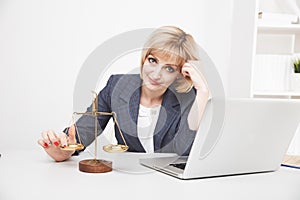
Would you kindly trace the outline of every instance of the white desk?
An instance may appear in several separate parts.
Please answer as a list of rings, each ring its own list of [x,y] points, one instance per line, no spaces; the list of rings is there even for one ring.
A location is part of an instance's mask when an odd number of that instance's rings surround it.
[[[47,200],[60,199],[64,200],[75,199],[99,199],[106,200],[111,197],[111,199],[147,199],[156,200],[164,198],[171,199],[186,199],[189,197],[195,199],[231,199],[245,200],[249,199],[253,200],[261,199],[300,200],[300,170],[287,168],[282,168],[276,172],[247,175],[191,180],[180,180],[158,172],[154,172],[137,164],[137,159],[136,154],[126,154],[128,163],[118,163],[116,160],[113,164],[116,169],[112,172],[101,174],[93,174],[83,173],[78,170],[78,162],[83,159],[92,157],[85,153],[66,162],[57,163],[51,160],[41,148],[37,147],[32,150],[4,151],[0,152],[2,156],[0,159],[0,200],[7,200],[36,199]]]

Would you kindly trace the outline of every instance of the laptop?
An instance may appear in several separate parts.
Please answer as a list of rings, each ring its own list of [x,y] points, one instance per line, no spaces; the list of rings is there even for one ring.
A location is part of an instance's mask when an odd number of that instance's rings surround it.
[[[289,99],[260,99],[250,98],[248,99],[228,99],[224,100],[212,99],[208,102],[206,109],[203,116],[189,155],[188,157],[175,156],[158,158],[154,157],[144,158],[139,160],[140,164],[153,169],[181,179],[190,179],[214,177],[276,171],[280,166],[284,156],[297,129],[300,121],[300,101]]]

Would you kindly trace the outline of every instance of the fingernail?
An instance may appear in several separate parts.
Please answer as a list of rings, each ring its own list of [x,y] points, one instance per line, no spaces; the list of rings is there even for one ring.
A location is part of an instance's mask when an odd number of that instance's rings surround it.
[[[49,146],[48,145],[47,143],[44,143],[44,146],[45,148]]]
[[[55,141],[57,142],[54,142],[55,147],[56,146],[59,146],[59,142]]]

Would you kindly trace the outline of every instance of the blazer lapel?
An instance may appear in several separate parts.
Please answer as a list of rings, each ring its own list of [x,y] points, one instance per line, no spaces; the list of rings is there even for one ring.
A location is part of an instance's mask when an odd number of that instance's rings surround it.
[[[137,136],[137,127],[138,113],[140,102],[140,91],[141,81],[139,75],[133,75],[131,76],[124,76],[119,80],[117,84],[118,90],[112,99],[115,99],[113,104],[115,108],[111,109],[116,112],[117,116],[120,120],[118,120],[126,141],[129,147],[129,150],[132,151],[145,152],[145,151]],[[115,136],[119,139],[121,137]]]
[[[155,129],[154,136],[154,151],[160,150],[163,147],[161,147],[164,136],[167,134],[168,130],[170,127],[176,116],[180,114],[179,102],[177,100],[175,95],[169,88],[165,93],[163,97],[163,100],[161,108]]]

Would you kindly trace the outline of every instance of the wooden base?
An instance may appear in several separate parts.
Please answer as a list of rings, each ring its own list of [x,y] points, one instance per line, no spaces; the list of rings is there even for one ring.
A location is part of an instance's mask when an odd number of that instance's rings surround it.
[[[79,162],[79,170],[83,172],[92,173],[103,173],[112,171],[112,162],[110,161],[94,159],[89,159],[87,160],[83,160]]]

